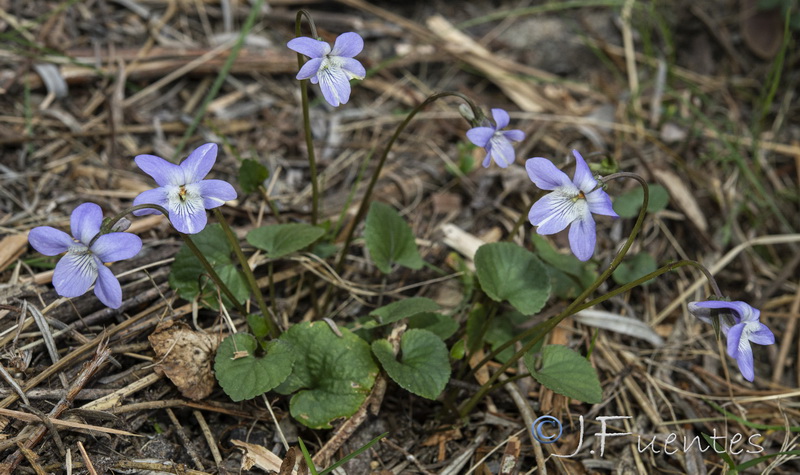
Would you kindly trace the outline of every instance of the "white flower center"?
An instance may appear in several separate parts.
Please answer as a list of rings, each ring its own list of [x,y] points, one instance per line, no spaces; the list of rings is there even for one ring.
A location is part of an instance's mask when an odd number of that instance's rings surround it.
[[[204,209],[203,204],[203,198],[200,193],[199,184],[190,184],[177,186],[173,185],[168,187],[167,193],[169,209],[179,215],[184,216],[192,215],[198,210]]]
[[[328,75],[329,73],[332,77],[337,70],[341,70],[347,75],[348,79],[363,79],[344,68],[344,57],[327,55],[323,59],[317,74]]]
[[[83,275],[97,275],[97,263],[91,250],[85,245],[76,243],[76,244],[68,248],[67,254],[73,256],[73,261],[77,270]]]
[[[569,217],[571,222],[588,214],[589,212],[588,205],[585,194],[575,186],[564,185],[556,188],[553,191],[558,199],[559,205],[558,212]]]
[[[748,346],[751,339],[750,336],[759,330],[760,326],[758,322],[747,322],[742,331],[740,341],[739,339],[738,346],[740,351],[744,350]]]

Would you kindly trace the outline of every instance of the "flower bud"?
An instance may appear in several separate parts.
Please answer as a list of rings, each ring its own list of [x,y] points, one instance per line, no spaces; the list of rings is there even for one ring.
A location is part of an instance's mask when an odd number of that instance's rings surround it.
[[[112,232],[123,232],[127,230],[130,226],[131,225],[131,221],[126,218],[123,217],[112,226],[111,231]]]

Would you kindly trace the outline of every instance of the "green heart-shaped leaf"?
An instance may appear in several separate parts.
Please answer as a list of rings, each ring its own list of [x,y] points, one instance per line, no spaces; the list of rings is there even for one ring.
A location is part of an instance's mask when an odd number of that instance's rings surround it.
[[[266,353],[262,358],[254,356],[258,346],[257,340],[251,334],[239,333],[228,336],[219,346],[215,360],[215,373],[220,385],[233,401],[239,401],[255,397],[273,389],[286,380],[291,372],[295,358],[295,354],[288,343],[278,340],[267,342]]]
[[[428,330],[412,329],[404,333],[401,339],[400,350],[400,361],[397,361],[388,340],[382,339],[372,343],[372,350],[390,377],[406,390],[423,397],[435,400],[444,389],[451,373],[448,349],[442,340]]]
[[[247,236],[247,240],[252,246],[267,251],[269,258],[279,258],[308,246],[320,238],[325,232],[322,228],[304,223],[288,223],[284,224],[267,225],[250,231]]]
[[[257,190],[259,186],[263,185],[265,180],[269,177],[269,170],[256,160],[246,159],[241,162],[238,179],[240,186],[245,193],[251,193]]]
[[[374,310],[369,314],[377,318],[378,323],[375,327],[392,323],[405,318],[425,312],[431,312],[439,309],[439,305],[431,299],[423,297],[410,297],[387,305]]]
[[[374,263],[384,274],[390,273],[393,264],[398,264],[411,269],[419,269],[425,264],[419,254],[411,228],[395,209],[383,203],[372,202],[366,218],[364,235],[367,247]]]
[[[614,201],[613,208],[621,218],[632,218],[637,216],[642,205],[643,199],[643,189],[638,186],[618,196]],[[652,213],[662,210],[666,208],[669,202],[669,193],[663,186],[655,184],[649,184],[649,202],[647,212]]]
[[[430,312],[423,312],[410,317],[408,321],[409,328],[425,329],[433,333],[441,339],[445,340],[449,338],[458,331],[459,325],[452,317],[438,313]]]
[[[545,267],[534,254],[515,244],[506,242],[499,242],[482,245],[477,251],[475,257],[475,263],[478,279],[483,290],[491,298],[496,301],[507,301],[520,312],[526,315],[532,315],[538,312],[544,305],[549,297],[550,291],[550,280]]]
[[[536,370],[534,351],[530,351],[524,355],[524,363],[536,380],[546,387],[559,394],[593,404],[600,403],[602,399],[602,388],[596,372],[588,360],[573,350],[562,345],[547,345],[542,352],[542,366],[540,370]]]
[[[536,254],[546,267],[551,279],[551,290],[554,295],[564,299],[573,299],[577,296],[594,281],[597,276],[596,268],[597,264],[591,261],[583,262],[570,253],[568,254],[557,252],[545,238],[537,234],[533,234],[531,240],[535,247]]]
[[[326,322],[317,322],[298,323],[281,335],[280,339],[291,344],[297,356],[291,375],[275,390],[282,394],[289,394],[298,391],[290,400],[290,411],[293,417],[310,428],[331,428],[330,423],[333,419],[350,416],[357,411],[371,390],[378,372],[378,368],[374,361],[368,344],[363,340],[345,328],[339,328],[342,336],[337,336]]]
[[[650,273],[654,272],[657,268],[657,264],[654,258],[649,254],[645,252],[641,252],[629,258],[626,256],[625,260],[619,265],[612,275],[615,282],[622,285],[632,282]],[[642,284],[647,285],[651,281],[648,281]]]

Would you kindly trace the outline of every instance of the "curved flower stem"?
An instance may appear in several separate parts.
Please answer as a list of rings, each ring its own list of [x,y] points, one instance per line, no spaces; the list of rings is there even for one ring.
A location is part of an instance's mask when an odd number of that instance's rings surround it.
[[[373,190],[378,180],[389,153],[393,145],[413,118],[429,104],[441,98],[451,96],[458,97],[467,103],[472,110],[474,117],[482,117],[483,113],[469,98],[460,93],[447,91],[433,94],[413,109],[399,125],[390,139],[379,159],[375,170],[372,175],[353,222],[348,226],[347,233],[336,264],[335,269],[337,273],[341,272],[344,264],[348,249],[353,239],[354,232],[358,224],[366,213]],[[329,286],[323,299],[322,312],[326,310],[333,288]]]
[[[213,267],[193,241],[188,234],[178,233],[191,251],[198,259],[210,277],[215,283],[226,297],[230,300],[236,309],[243,315],[247,315],[247,310],[236,298],[227,286],[218,275]],[[169,212],[164,208],[158,205],[152,204],[140,204],[132,207],[116,215],[103,225],[99,233],[92,238],[89,246],[94,243],[96,239],[100,236],[109,232],[118,221],[137,210],[146,209],[153,209],[164,215],[168,221],[172,224],[169,220]]]
[[[243,315],[247,315],[248,314],[247,310],[232,293],[216,272],[212,265],[205,257],[201,250],[198,248],[189,235],[178,232],[178,233],[184,241],[187,246],[198,259],[211,278],[238,311]]]
[[[692,266],[700,270],[704,275],[718,298],[722,300],[723,296],[714,278],[705,266],[694,260],[681,260],[666,265],[632,282],[626,284],[588,302],[582,304],[574,309],[574,314],[587,308],[594,306],[618,295],[628,291],[644,283],[661,275],[681,267],[688,266]]]
[[[608,279],[621,262],[638,234],[643,224],[649,201],[649,189],[645,179],[635,174],[623,172],[605,177],[602,182],[618,178],[632,178],[638,181],[643,189],[643,203],[636,221],[630,235],[607,269],[569,305],[558,315],[540,324],[533,327],[510,340],[493,351],[472,369],[471,373],[493,358],[500,352],[519,341],[536,334],[534,338],[526,344],[494,372],[487,382],[482,385],[481,389],[460,407],[460,414],[463,418],[489,391],[497,379],[511,366],[563,320],[574,314],[582,303]]]
[[[101,235],[109,233],[118,222],[127,216],[138,210],[145,209],[154,209],[162,213],[167,219],[169,222],[169,214],[167,210],[159,205],[151,204],[140,204],[127,209],[117,214],[102,224],[100,230],[90,241],[88,246],[91,247],[94,243]]]
[[[277,324],[273,321],[265,302],[263,295],[259,287],[245,255],[242,250],[238,239],[233,232],[219,208],[214,208],[215,216],[222,226],[224,232],[239,262],[246,279],[259,307],[268,330],[268,334],[273,338],[280,336],[280,330]]]
[[[311,132],[308,91],[308,80],[301,80],[300,85],[304,133],[309,162],[312,191],[312,201],[311,224],[316,226],[318,218],[319,194],[318,174],[313,139]],[[317,33],[315,25],[309,12],[305,10],[299,10],[296,15],[295,33],[297,37],[301,37],[302,17],[306,18],[311,29],[312,38],[317,38]],[[297,53],[298,67],[301,68],[305,62],[303,54]]]
[[[410,122],[416,115],[428,105],[438,99],[445,97],[452,96],[460,98],[466,102],[471,108],[476,116],[480,116],[482,114],[480,110],[471,100],[461,93],[451,92],[442,92],[433,94],[420,104],[413,109],[399,125],[390,139],[378,161],[375,171],[373,173],[352,224],[349,228],[340,254],[336,266],[336,270],[341,271],[348,248],[352,241],[354,232],[357,224],[365,216],[373,190],[378,180],[389,153],[393,145]]]

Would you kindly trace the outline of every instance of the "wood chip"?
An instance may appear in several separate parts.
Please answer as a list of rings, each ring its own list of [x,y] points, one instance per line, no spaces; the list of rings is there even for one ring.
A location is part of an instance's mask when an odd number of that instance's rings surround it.
[[[263,470],[276,472],[280,471],[282,463],[282,459],[264,447],[256,444],[252,444],[234,439],[230,443],[237,447],[244,449],[244,455],[242,461],[242,470],[249,470],[254,466]],[[296,469],[290,473],[297,474]]]
[[[27,240],[28,232],[6,236],[0,241],[0,271],[4,270],[4,269],[16,260],[27,248]]]

